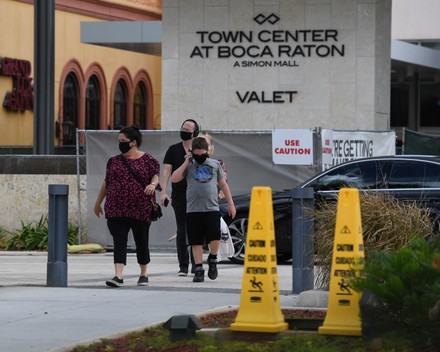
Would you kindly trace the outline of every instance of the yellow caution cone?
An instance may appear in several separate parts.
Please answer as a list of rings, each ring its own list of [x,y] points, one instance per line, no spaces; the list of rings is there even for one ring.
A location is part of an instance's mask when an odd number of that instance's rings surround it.
[[[284,320],[280,307],[277,268],[272,199],[271,187],[253,187],[252,191],[246,243],[246,252],[241,294],[240,307],[235,322],[230,325],[230,329],[234,331],[275,333],[287,330],[288,325]]]
[[[338,335],[361,336],[362,334],[359,303],[361,294],[356,292],[348,285],[348,279],[358,274],[359,266],[359,262],[364,256],[364,251],[361,218],[359,192],[357,189],[343,188],[339,192],[336,219],[335,233],[333,249],[333,256],[330,281],[330,286],[328,308],[325,320],[323,324],[319,329],[320,334]]]

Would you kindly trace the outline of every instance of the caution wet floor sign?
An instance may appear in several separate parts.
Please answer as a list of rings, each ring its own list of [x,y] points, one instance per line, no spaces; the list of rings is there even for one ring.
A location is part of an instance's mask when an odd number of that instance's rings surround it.
[[[363,237],[362,230],[359,193],[358,189],[344,188],[339,191],[336,221],[330,284],[328,308],[324,323],[319,329],[320,334],[359,336],[362,335],[359,303],[360,299],[360,293],[355,292],[349,285],[349,279],[358,273],[360,269],[359,263],[364,257]]]
[[[246,253],[242,283],[240,306],[235,322],[230,325],[230,329],[234,331],[259,332],[275,333],[287,330],[288,325],[284,320],[280,306],[276,254],[272,198],[272,192],[270,187],[253,187],[252,192],[246,246]]]

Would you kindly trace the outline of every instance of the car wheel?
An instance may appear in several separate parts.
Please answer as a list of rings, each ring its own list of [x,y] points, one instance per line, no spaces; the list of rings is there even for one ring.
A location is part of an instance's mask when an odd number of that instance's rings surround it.
[[[244,264],[245,254],[246,238],[248,223],[248,214],[241,213],[236,215],[235,219],[228,219],[227,223],[228,225],[233,244],[234,246],[235,252],[234,256],[229,258],[233,263]]]

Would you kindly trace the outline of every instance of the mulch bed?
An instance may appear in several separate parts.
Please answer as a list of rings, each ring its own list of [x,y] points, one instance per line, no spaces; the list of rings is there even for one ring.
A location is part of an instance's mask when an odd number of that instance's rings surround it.
[[[210,313],[199,318],[203,328],[227,328],[230,324],[234,322],[238,311],[234,309],[234,310],[225,311],[217,312]],[[282,313],[286,320],[291,319],[313,319],[322,320],[326,317],[326,312],[325,310],[293,309],[282,309]]]

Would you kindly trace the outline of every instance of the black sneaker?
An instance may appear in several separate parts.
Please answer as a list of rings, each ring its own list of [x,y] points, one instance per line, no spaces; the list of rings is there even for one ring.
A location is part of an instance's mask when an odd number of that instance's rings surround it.
[[[147,286],[148,284],[148,277],[144,276],[140,276],[137,283],[138,286]]]
[[[180,269],[178,273],[178,276],[187,276],[188,274],[188,270]]]
[[[204,271],[203,267],[199,267],[195,268],[195,273],[193,278],[193,282],[204,282],[204,277],[205,269]]]
[[[106,285],[110,287],[119,287],[123,286],[124,282],[123,279],[120,279],[116,276],[111,279],[106,281]]]
[[[208,261],[208,276],[211,280],[215,280],[216,279],[218,275],[217,264],[217,259],[213,259],[209,258]]]

